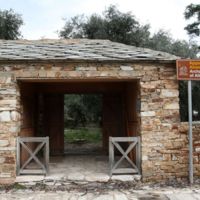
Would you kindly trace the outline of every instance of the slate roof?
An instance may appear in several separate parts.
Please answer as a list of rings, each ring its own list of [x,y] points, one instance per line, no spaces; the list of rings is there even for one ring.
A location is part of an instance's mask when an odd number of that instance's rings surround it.
[[[36,61],[59,60],[80,61],[78,60],[93,61],[146,61],[173,61],[177,59],[177,57],[167,53],[152,50],[144,48],[140,48],[132,46],[114,42],[107,40],[91,40],[87,39],[59,40],[50,40],[47,39],[43,40],[0,40],[0,61],[13,61],[17,60],[26,61]]]

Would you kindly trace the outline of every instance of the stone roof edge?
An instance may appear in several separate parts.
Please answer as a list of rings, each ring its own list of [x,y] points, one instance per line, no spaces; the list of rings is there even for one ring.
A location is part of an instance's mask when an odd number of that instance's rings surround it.
[[[160,59],[156,60],[148,59],[150,60],[144,59],[136,59],[130,60],[132,59],[122,60],[96,60],[76,59],[78,60],[70,59],[45,59],[47,60],[41,59],[3,59],[1,60],[0,58],[0,64],[27,64],[32,63],[30,64],[37,63],[111,63],[115,64],[120,63],[142,63],[159,64],[176,64],[176,59],[172,60],[162,60]]]

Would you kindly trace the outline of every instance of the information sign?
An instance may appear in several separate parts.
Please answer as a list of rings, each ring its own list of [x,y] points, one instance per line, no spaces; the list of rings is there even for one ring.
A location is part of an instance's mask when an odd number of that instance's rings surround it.
[[[200,60],[177,60],[176,67],[177,65],[177,79],[180,80],[200,80]]]

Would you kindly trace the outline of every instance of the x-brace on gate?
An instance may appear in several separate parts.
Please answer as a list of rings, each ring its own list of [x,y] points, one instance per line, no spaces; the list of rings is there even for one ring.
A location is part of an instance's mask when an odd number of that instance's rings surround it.
[[[112,176],[112,174],[140,174],[140,137],[109,137],[109,154],[110,172],[110,176]],[[124,159],[130,164],[131,168],[117,168]],[[136,163],[135,163],[130,159],[129,154],[129,153],[135,148]],[[116,162],[115,161],[115,148],[121,153],[122,157]],[[125,150],[121,147],[119,143],[123,143],[125,142],[129,144],[129,145],[127,149]]]
[[[47,174],[49,169],[49,137],[18,137],[17,140],[17,173],[18,175],[23,174]],[[27,151],[30,156],[22,165],[21,161],[21,150],[23,149]],[[35,162],[37,165],[37,169],[27,169],[27,166],[32,162],[30,161],[35,161]],[[43,150],[43,163],[37,156],[37,154],[41,151],[39,150]],[[32,148],[27,144],[34,144],[34,143],[39,144],[35,147],[37,148]]]

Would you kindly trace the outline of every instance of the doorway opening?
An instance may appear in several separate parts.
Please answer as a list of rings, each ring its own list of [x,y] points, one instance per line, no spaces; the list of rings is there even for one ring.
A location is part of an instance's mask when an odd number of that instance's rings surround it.
[[[65,146],[64,150],[64,154],[84,154],[88,155],[93,154],[102,154],[102,94],[65,94],[64,97],[64,142]]]
[[[41,80],[39,81],[32,80],[20,81],[21,107],[22,119],[20,137],[49,137],[50,157],[50,176],[58,176],[70,178],[71,174],[77,173],[81,173],[80,177],[87,177],[91,175],[96,177],[102,173],[108,177],[109,171],[108,159],[109,145],[109,137],[132,137],[139,136],[140,120],[138,113],[140,112],[138,104],[138,80],[110,81],[67,81],[53,82]],[[131,160],[135,162],[136,158],[136,151],[128,154]],[[21,151],[22,163],[27,159],[27,155]],[[122,148],[125,150],[130,143],[122,143]],[[77,100],[81,106],[83,107],[77,107]],[[80,99],[84,99],[85,103],[81,102]],[[117,149],[116,153],[120,153]],[[74,113],[73,109],[77,110]],[[97,110],[93,112],[96,108]]]

